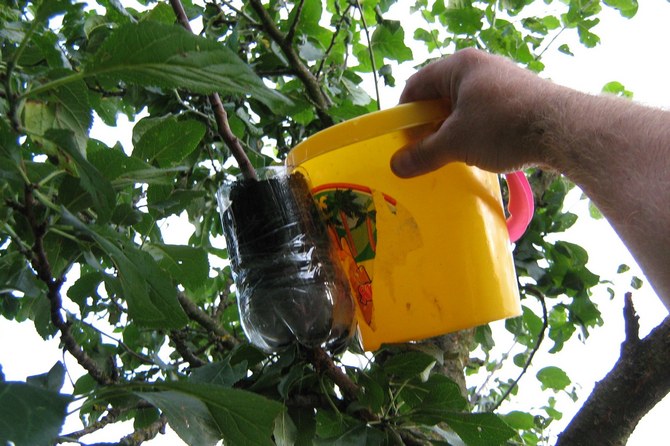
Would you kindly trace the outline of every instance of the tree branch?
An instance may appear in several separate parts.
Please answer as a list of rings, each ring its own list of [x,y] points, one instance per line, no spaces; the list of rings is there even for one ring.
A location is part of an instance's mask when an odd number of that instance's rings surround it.
[[[61,334],[61,341],[65,348],[90,375],[100,384],[105,385],[111,384],[115,381],[106,373],[100,367],[82,348],[77,342],[70,329],[71,324],[64,319],[61,313],[62,309],[62,299],[60,293],[61,288],[64,282],[64,277],[54,278],[50,264],[48,260],[43,242],[47,229],[46,222],[39,222],[35,212],[35,202],[33,192],[34,185],[25,185],[23,213],[33,233],[34,241],[30,262],[38,277],[47,287],[47,296],[50,302],[50,311],[51,321]]]
[[[70,442],[72,440],[77,440],[82,437],[97,431],[110,424],[114,424],[124,412],[120,409],[113,408],[107,412],[109,413],[99,420],[80,430],[59,437],[58,443]]]
[[[329,98],[322,91],[317,78],[311,72],[307,66],[300,60],[299,56],[286,37],[279,29],[265,8],[260,0],[249,0],[249,3],[259,17],[263,27],[273,41],[277,43],[288,60],[290,65],[295,71],[296,75],[305,86],[307,94],[316,107],[319,118],[325,126],[331,126],[334,122],[328,112],[331,102]]]
[[[165,430],[167,423],[167,419],[165,415],[161,415],[158,420],[146,427],[138,430],[127,436],[122,438],[119,442],[119,446],[137,446],[146,441],[154,439],[159,434],[165,434]]]
[[[306,0],[300,0],[300,2],[295,8],[295,16],[289,30],[286,35],[285,39],[287,44],[291,45],[293,41],[298,24],[299,24],[300,18],[305,1]]]
[[[373,76],[375,90],[377,102],[377,109],[381,111],[380,94],[378,83],[377,71],[373,48],[370,35],[362,7],[359,0],[355,0],[356,2],[356,6],[359,11],[364,32],[366,37]]]
[[[326,60],[330,54],[335,45],[338,36],[341,30],[342,23],[345,21],[345,18],[352,6],[349,3],[342,13],[338,22],[335,26],[335,30],[332,37],[329,45],[325,52],[324,56],[321,60],[318,68],[316,74],[317,79],[320,77]]]
[[[229,125],[226,112],[224,108],[218,93],[211,93],[208,98],[214,112],[219,134],[228,147],[238,164],[244,178],[257,180],[256,173],[239,140],[232,131]],[[192,33],[192,30],[187,16],[180,0],[170,0],[170,3],[179,23],[187,30]]]
[[[189,318],[196,322],[208,331],[216,336],[218,341],[222,343],[226,348],[231,349],[238,343],[237,339],[229,333],[216,321],[194,303],[182,292],[178,292],[177,295],[179,302]]]
[[[670,392],[670,315],[643,340],[638,339],[636,318],[629,293],[626,298],[624,313],[627,337],[622,344],[621,356],[607,376],[595,385],[594,389],[583,406],[564,431],[558,437],[557,446],[592,445],[624,446],[641,418]]]
[[[183,359],[187,361],[191,368],[197,368],[202,366],[206,364],[206,362],[197,357],[194,353],[188,346],[186,342],[187,338],[187,332],[184,330],[171,330],[169,337],[173,342],[175,346],[175,350],[181,355]]]
[[[324,373],[334,384],[338,386],[344,399],[349,403],[358,400],[360,389],[334,362],[327,352],[322,348],[316,348],[307,350],[307,359],[314,367],[316,371]],[[374,421],[379,420],[377,416],[365,409],[362,409],[356,412],[364,421]]]

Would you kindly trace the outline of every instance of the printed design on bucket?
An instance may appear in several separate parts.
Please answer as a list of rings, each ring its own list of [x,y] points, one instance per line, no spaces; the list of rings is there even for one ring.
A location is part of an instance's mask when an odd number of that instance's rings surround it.
[[[339,255],[354,291],[359,308],[367,324],[374,329],[374,323],[373,319],[374,311],[372,282],[374,273],[372,264],[376,254],[377,244],[376,210],[371,189],[365,186],[347,183],[328,183],[313,188],[312,193],[317,204],[325,215],[329,233],[333,239]],[[382,194],[391,212],[396,213],[396,200],[386,194]]]

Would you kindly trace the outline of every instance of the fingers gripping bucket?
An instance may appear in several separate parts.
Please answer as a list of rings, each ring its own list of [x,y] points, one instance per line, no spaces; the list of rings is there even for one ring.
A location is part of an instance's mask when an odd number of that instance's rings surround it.
[[[501,202],[501,195],[497,175],[460,163],[451,163],[432,173],[411,179],[399,179],[390,170],[390,157],[401,147],[435,129],[446,117],[444,106],[437,100],[403,105],[344,122],[316,134],[295,147],[288,155],[286,166],[306,172],[314,199],[326,216],[328,229],[354,292],[360,339],[365,350],[375,350],[383,343],[394,343],[422,339],[521,314],[508,230]],[[521,225],[524,230],[532,211],[516,219],[526,219]],[[517,209],[529,204],[527,197],[517,202]]]

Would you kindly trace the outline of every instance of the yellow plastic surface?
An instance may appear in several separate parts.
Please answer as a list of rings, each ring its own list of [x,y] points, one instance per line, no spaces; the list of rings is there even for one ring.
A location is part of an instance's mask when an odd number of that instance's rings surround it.
[[[383,343],[396,343],[422,339],[521,314],[509,239],[503,212],[497,175],[460,163],[449,164],[435,172],[412,179],[400,179],[390,171],[390,158],[396,150],[438,126],[446,118],[446,110],[438,100],[403,105],[350,120],[315,134],[294,148],[287,158],[287,164],[307,172],[316,200],[331,218],[331,231],[356,296],[359,333],[365,350],[376,350]]]

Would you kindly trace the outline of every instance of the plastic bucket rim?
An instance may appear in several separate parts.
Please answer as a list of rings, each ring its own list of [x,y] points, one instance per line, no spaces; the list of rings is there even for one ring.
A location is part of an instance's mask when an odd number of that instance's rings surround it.
[[[372,112],[342,122],[314,134],[298,144],[289,152],[285,162],[286,166],[296,167],[312,159],[338,149],[387,134],[405,129],[442,121],[449,115],[445,102],[441,99],[435,100],[418,101],[398,105],[389,109]]]

